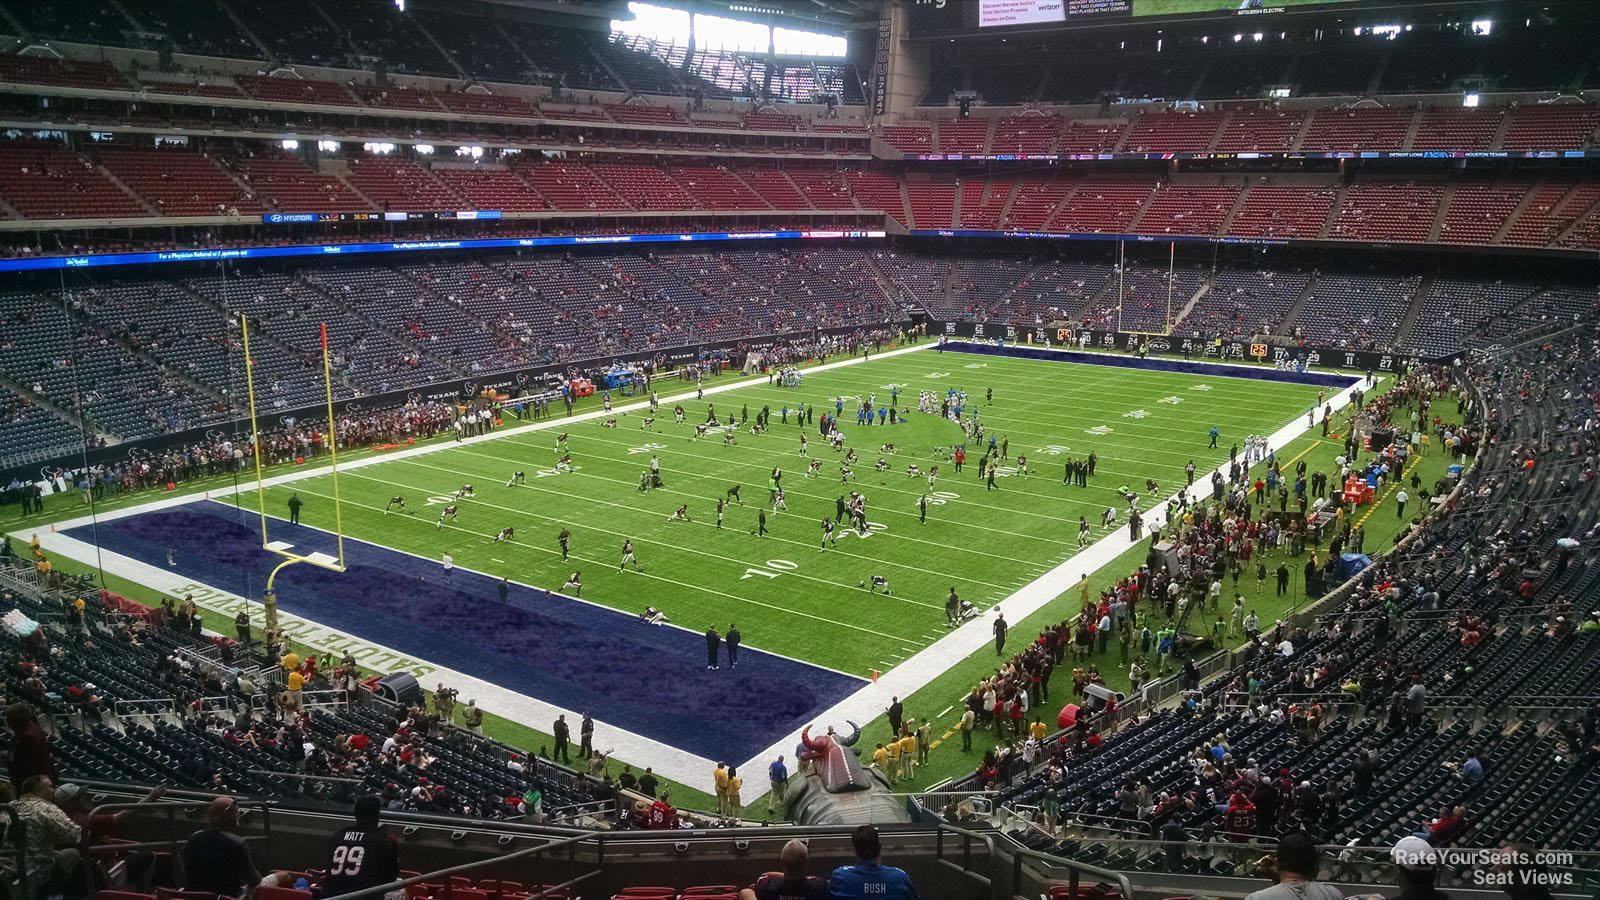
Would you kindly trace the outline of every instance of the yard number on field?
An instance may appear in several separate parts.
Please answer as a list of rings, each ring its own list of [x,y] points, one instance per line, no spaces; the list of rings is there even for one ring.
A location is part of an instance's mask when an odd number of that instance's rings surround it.
[[[765,567],[748,567],[740,580],[748,579],[754,576],[759,576],[767,578],[775,578],[785,571],[792,571],[798,568],[798,564],[792,561],[781,559],[766,560]]]

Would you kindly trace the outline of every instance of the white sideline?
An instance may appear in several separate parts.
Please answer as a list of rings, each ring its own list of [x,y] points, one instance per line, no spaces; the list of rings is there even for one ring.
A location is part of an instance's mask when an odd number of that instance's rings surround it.
[[[1075,587],[1083,576],[1091,575],[1134,545],[1125,524],[1011,594],[980,615],[880,675],[879,679],[836,704],[816,719],[817,727],[855,722],[864,725],[885,712],[892,696],[904,700],[971,654],[993,645],[994,610],[1002,611],[1013,628],[1048,602]],[[764,763],[781,754],[790,755],[800,741],[798,730],[738,767],[751,772],[764,772]],[[1313,427],[1300,416],[1268,437],[1268,447],[1277,452]],[[1210,494],[1210,472],[1197,472],[1195,483],[1186,490],[1192,500]],[[1328,402],[1337,413],[1350,402],[1352,392],[1362,385],[1361,380],[1331,396]],[[1146,511],[1145,530],[1165,524],[1164,499]],[[1008,634],[1007,646],[1012,653],[1035,638],[1035,634]],[[1214,470],[1226,474],[1226,464]],[[1229,377],[1231,373],[1219,372],[1219,377]],[[996,656],[997,662],[1010,657]]]
[[[713,791],[711,772],[715,762],[609,724],[596,717],[595,748],[614,752],[617,759],[640,770],[649,765],[660,775],[708,793]],[[107,571],[167,593],[202,583],[60,533],[96,521],[89,515],[50,524],[51,532],[40,531],[40,526],[10,533],[27,541],[37,534],[44,549],[85,563],[98,558]],[[571,723],[580,720],[583,710],[567,710],[421,659],[433,669],[427,676],[452,685],[496,715],[548,732],[557,715],[565,714]],[[488,434],[374,454],[339,464],[342,472],[533,431],[555,428],[648,408],[648,398],[614,406],[611,413],[600,410],[501,428]],[[340,639],[403,659],[406,655],[328,625],[279,611],[284,627],[294,626],[325,639]],[[175,495],[99,515],[102,522],[171,508],[210,498],[210,491]],[[208,586],[212,596],[197,598],[197,605],[232,617],[242,605],[251,612],[259,629],[260,603]],[[875,353],[871,358],[852,357],[805,368],[805,372],[821,372],[933,348],[931,343]],[[263,479],[262,485],[272,487],[329,474],[331,466],[321,465]],[[703,389],[708,396],[762,383],[766,376],[736,377]],[[660,398],[663,405],[696,398],[694,390]]]

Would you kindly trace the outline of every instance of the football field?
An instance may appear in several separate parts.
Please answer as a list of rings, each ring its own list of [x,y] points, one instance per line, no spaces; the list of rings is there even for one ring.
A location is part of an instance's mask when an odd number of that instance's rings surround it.
[[[615,429],[598,420],[524,433],[349,472],[341,483],[345,534],[434,560],[449,552],[458,566],[553,590],[581,570],[584,599],[634,613],[655,605],[675,623],[697,631],[736,623],[749,645],[857,675],[888,668],[940,635],[949,588],[984,608],[1077,551],[1079,517],[1088,517],[1098,538],[1101,515],[1124,484],[1146,495],[1145,479],[1158,481],[1162,499],[1180,486],[1188,460],[1207,473],[1247,434],[1268,434],[1308,409],[1317,398],[1317,387],[1035,361],[924,352],[808,376],[799,388],[757,385],[683,402],[688,425],[675,426],[665,405],[651,429],[642,429],[643,411],[618,415]],[[962,473],[933,451],[964,439],[955,424],[915,411],[918,391],[966,390],[988,433],[1009,447],[993,492],[978,480],[974,448]],[[306,500],[301,523],[332,529],[332,484],[321,477],[268,490],[268,511],[284,510],[291,490]],[[843,431],[857,458],[848,484],[840,477],[843,454],[829,449],[814,425],[794,425],[800,405],[831,411],[846,396]],[[716,430],[696,440],[692,423],[706,422],[708,405],[721,417],[769,408],[772,427],[758,436],[743,427],[731,445]],[[913,421],[904,425],[855,426],[855,397],[875,395],[885,403],[896,385]],[[833,546],[823,551],[821,523],[852,490],[867,497],[867,536],[840,526]],[[1096,453],[1096,474],[1086,489],[1063,484],[1064,462]],[[575,471],[556,473],[555,435],[566,433]],[[788,511],[771,511],[770,474],[780,468]],[[638,484],[652,457],[660,459],[662,487],[641,492]],[[715,502],[738,484],[743,503],[729,505],[718,529]],[[876,574],[888,579],[891,595],[869,595],[860,585]],[[633,541],[639,566],[619,570],[623,542]],[[404,496],[411,514],[383,513],[394,495]],[[557,535],[570,530],[571,559],[563,562]],[[766,537],[753,536],[760,508],[768,509]],[[912,463],[923,473],[939,466],[936,482],[906,473]],[[1208,448],[1207,432],[1215,424],[1223,434],[1216,451]],[[460,513],[439,527],[439,511],[453,503]],[[516,529],[514,542],[492,542],[507,525]],[[919,522],[918,500],[929,496],[927,523]],[[457,502],[454,493],[472,483],[475,497]],[[1029,476],[1016,473],[1017,456],[1027,456]],[[525,483],[506,486],[514,470],[525,472]],[[822,462],[820,474],[808,478],[809,459]],[[800,434],[808,436],[809,457],[800,455]],[[691,522],[671,518],[685,504]]]
[[[615,398],[616,410],[508,427],[469,441],[348,454],[341,459],[338,507],[350,569],[342,575],[307,566],[290,567],[278,580],[280,608],[293,620],[395,655],[362,662],[463,683],[489,711],[543,730],[558,712],[592,712],[620,759],[655,763],[661,773],[689,781],[709,759],[754,760],[802,726],[846,707],[878,674],[911,688],[965,657],[970,648],[942,663],[946,597],[951,589],[983,610],[1024,591],[1061,590],[1040,577],[1068,562],[1096,570],[1127,544],[1125,488],[1136,490],[1146,511],[1181,489],[1189,460],[1203,479],[1251,434],[1271,435],[1302,418],[1328,388],[1234,375],[1245,371],[1210,365],[1196,374],[924,349],[813,368],[795,388],[731,375],[708,379],[703,400],[686,381],[657,381],[662,406],[649,427],[641,398]],[[259,599],[266,574],[279,560],[261,548],[254,490],[214,491],[205,499],[178,497],[63,526],[57,540],[95,543],[121,573],[170,593],[214,589],[220,597]],[[336,552],[333,478],[323,470],[272,477],[264,491],[270,539],[299,553]],[[977,476],[980,447],[969,442],[965,470],[957,474],[948,453],[968,438],[956,423],[916,409],[923,390],[944,397],[957,390],[1004,454],[993,489]],[[736,624],[744,639],[739,668],[707,672],[702,632]],[[866,532],[840,526],[824,548],[822,524],[853,491],[866,497]],[[902,424],[855,424],[859,398],[887,402],[898,391]],[[828,448],[816,419],[843,406],[844,451]],[[1063,483],[1064,465],[1095,453],[1097,470],[1085,487]],[[1119,530],[1117,545],[1079,550],[1079,517],[1091,522],[1090,543]],[[636,618],[647,605],[665,612],[671,626],[653,629]],[[714,410],[720,422],[741,420],[731,439],[721,427],[696,434]],[[772,508],[772,470],[780,469],[787,510]],[[661,486],[640,489],[653,457],[660,463]],[[718,528],[716,505],[736,485],[742,502],[728,503]],[[286,521],[292,494],[304,501],[298,526]],[[631,541],[638,565],[621,569],[623,543]],[[344,644],[301,634],[296,639],[327,650]],[[764,407],[772,423],[764,434],[750,428]],[[1118,527],[1100,525],[1107,506],[1118,508]],[[886,579],[889,591],[869,590],[874,575]],[[564,585],[581,571],[582,594]],[[567,560],[556,537],[571,532]],[[840,471],[853,449],[850,480]],[[767,535],[755,534],[765,509]],[[554,465],[570,453],[571,471]]]

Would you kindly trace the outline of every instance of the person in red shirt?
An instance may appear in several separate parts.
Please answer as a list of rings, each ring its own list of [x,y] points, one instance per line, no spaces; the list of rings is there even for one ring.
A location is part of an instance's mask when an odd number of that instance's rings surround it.
[[[668,801],[668,793],[664,791],[651,806],[649,822],[649,827],[653,829],[669,829],[677,827],[678,817],[676,810]]]
[[[111,839],[125,839],[120,830],[121,824],[133,813],[132,809],[91,815],[92,806],[83,787],[75,784],[62,784],[56,789],[55,802],[73,823],[84,829],[90,844],[102,844]],[[139,891],[148,891],[155,866],[155,854],[146,850],[119,854],[113,848],[95,852],[94,858],[104,865],[109,866],[120,858],[126,863],[125,872],[132,887]],[[166,793],[167,785],[157,785],[137,803],[144,804],[158,800]]]

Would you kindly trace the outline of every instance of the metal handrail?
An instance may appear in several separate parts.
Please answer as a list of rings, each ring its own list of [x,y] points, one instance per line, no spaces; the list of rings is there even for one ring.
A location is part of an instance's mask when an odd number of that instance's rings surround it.
[[[180,838],[177,833],[177,813],[182,810],[206,809],[216,798],[200,799],[146,800],[127,802],[104,803],[92,808],[88,815],[89,821],[102,814],[113,815],[121,811],[164,812],[168,837],[164,840],[102,844],[92,844],[89,828],[82,829],[79,850],[87,860],[95,850],[108,850],[120,852],[135,850],[165,850],[170,853],[181,874],[181,855],[178,848],[187,843],[187,838]],[[254,800],[234,798],[241,812],[246,809],[259,809],[262,813],[262,834],[243,838],[248,842],[259,842],[266,845],[264,852],[267,859],[271,859],[271,810],[278,804],[270,800]],[[87,897],[95,893],[94,870],[85,866],[84,875]],[[92,782],[77,782],[81,785],[96,784]]]
[[[301,690],[301,706],[305,708],[341,708],[351,705],[346,691],[335,689],[326,689],[322,690]],[[249,701],[253,711],[266,708],[268,698],[267,693],[258,692],[250,697]]]
[[[987,851],[987,857],[992,863],[995,858],[995,844],[992,835],[976,832],[940,822],[935,824],[935,860],[942,865],[955,870],[967,877],[987,886],[990,900],[999,900],[998,887],[993,877],[978,874],[972,866],[971,854],[973,841],[981,842]],[[944,845],[946,831],[961,838],[961,863],[957,863],[945,858]]]

